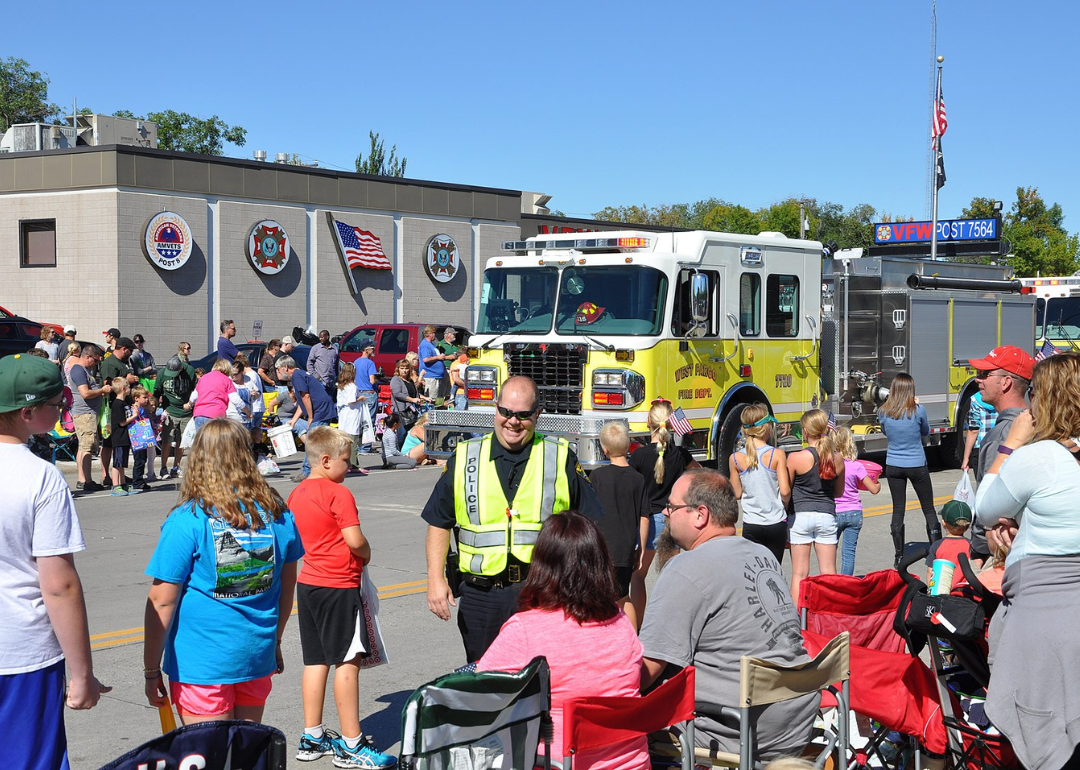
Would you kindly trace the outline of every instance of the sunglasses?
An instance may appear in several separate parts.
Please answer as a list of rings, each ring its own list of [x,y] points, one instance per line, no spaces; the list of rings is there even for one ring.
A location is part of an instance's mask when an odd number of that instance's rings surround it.
[[[1002,372],[997,370],[978,370],[975,379],[978,380],[984,380],[996,375],[1003,377],[1011,377],[1012,375],[1006,372]]]
[[[520,421],[523,422],[529,421],[533,419],[538,409],[518,411],[511,410],[502,406],[497,406],[497,411],[503,418],[508,419],[515,417]]]
[[[652,400],[651,405],[666,404],[670,405],[671,401],[666,398],[662,397],[658,397]]]

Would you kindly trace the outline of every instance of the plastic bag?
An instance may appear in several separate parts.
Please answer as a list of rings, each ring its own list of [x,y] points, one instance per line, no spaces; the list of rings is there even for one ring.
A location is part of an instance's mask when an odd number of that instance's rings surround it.
[[[361,597],[367,633],[364,642],[366,650],[361,656],[359,666],[362,670],[389,663],[378,615],[379,607],[378,589],[370,578],[368,571],[364,570],[361,583]]]
[[[261,475],[266,476],[272,475],[280,473],[280,468],[273,459],[264,456],[259,461],[257,465],[259,471]]]
[[[181,438],[180,448],[186,450],[191,448],[197,431],[194,418],[189,420]]]
[[[366,446],[372,444],[376,439],[375,431],[371,422],[370,414],[365,406],[361,407],[362,423],[362,430],[361,445]]]
[[[953,493],[953,499],[963,502],[973,508],[975,497],[975,492],[968,473],[964,472]]]
[[[102,399],[102,404],[98,417],[99,431],[102,439],[108,439],[111,435],[111,407],[108,397]]]

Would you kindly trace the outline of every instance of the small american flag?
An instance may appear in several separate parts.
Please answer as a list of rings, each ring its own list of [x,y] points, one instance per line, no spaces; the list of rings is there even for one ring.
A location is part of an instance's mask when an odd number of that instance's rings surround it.
[[[392,265],[383,250],[379,238],[371,233],[336,220],[334,221],[346,261],[349,268],[392,269]]]
[[[832,413],[828,413],[827,428],[830,430],[835,431],[837,428],[837,421],[835,415]]]
[[[693,429],[681,407],[677,407],[673,412],[669,419],[670,426],[677,435],[684,435],[690,433]]]
[[[1043,360],[1058,353],[1059,352],[1055,346],[1047,339],[1036,354],[1035,359],[1037,361]]]

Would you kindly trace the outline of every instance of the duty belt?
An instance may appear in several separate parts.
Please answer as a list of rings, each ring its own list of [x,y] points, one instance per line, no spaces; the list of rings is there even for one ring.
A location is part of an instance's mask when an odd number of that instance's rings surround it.
[[[471,586],[485,590],[496,588],[501,589],[512,585],[521,583],[526,579],[529,569],[529,564],[514,564],[508,566],[507,570],[495,576],[487,576],[468,573],[463,573],[463,581]]]

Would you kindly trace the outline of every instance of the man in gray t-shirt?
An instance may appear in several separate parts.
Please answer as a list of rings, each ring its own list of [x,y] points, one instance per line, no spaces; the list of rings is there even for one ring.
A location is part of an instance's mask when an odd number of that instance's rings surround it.
[[[735,535],[739,507],[728,481],[715,470],[689,470],[674,483],[665,512],[668,517],[668,531],[683,551],[666,564],[651,594],[640,636],[644,649],[642,687],[652,684],[669,664],[679,667],[696,666],[696,696],[698,715],[695,721],[696,743],[737,754],[739,750],[737,722],[719,717],[720,706],[739,708],[740,658],[747,654],[784,665],[798,665],[811,660],[803,648],[797,612],[779,564],[767,549]],[[795,753],[808,743],[820,696],[814,693],[765,707],[756,715],[758,756],[766,760]]]

